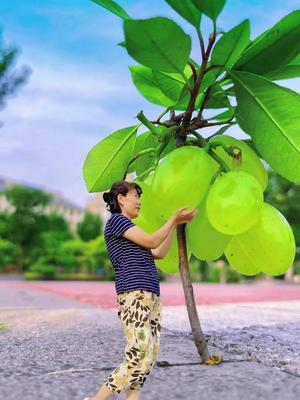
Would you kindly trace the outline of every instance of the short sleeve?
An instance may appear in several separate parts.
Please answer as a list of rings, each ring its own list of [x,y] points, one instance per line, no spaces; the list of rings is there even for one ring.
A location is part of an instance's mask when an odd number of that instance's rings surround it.
[[[112,215],[110,222],[110,228],[111,234],[118,237],[131,227],[135,226],[135,224],[129,219],[122,214],[116,213]]]

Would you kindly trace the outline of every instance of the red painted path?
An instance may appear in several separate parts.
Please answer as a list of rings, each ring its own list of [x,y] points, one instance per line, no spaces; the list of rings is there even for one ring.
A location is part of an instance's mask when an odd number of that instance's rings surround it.
[[[241,285],[233,284],[224,285],[214,284],[204,284],[194,283],[193,288],[195,299],[197,305],[212,305],[228,303],[254,302],[271,301],[283,301],[300,300],[300,285],[289,285],[282,283],[266,282],[268,283],[239,284]],[[44,282],[24,282],[10,281],[5,284],[26,289],[46,292],[83,303],[86,303],[101,308],[116,308],[116,294],[113,282],[76,282],[72,281],[66,282]],[[176,306],[185,305],[185,301],[182,286],[178,283],[167,283],[161,282],[161,298],[163,306]]]

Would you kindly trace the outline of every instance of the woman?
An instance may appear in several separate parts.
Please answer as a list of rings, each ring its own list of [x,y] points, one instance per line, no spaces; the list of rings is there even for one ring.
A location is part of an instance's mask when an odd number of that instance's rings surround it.
[[[136,183],[122,180],[114,183],[109,192],[103,194],[103,199],[107,203],[107,207],[112,214],[106,223],[104,235],[109,258],[116,272],[115,286],[117,294],[118,316],[121,321],[127,343],[125,350],[125,360],[114,369],[105,380],[105,382],[95,396],[83,400],[105,400],[110,398],[113,394],[117,394],[124,390],[126,391],[126,399],[135,400],[140,399],[141,389],[154,364],[159,352],[161,321],[161,311],[159,277],[154,260],[165,257],[172,241],[173,232],[177,225],[190,222],[196,213],[195,207],[191,212],[185,211],[187,207],[177,210],[161,228],[152,234],[147,233],[130,221],[138,216],[140,208],[140,197],[143,189]]]

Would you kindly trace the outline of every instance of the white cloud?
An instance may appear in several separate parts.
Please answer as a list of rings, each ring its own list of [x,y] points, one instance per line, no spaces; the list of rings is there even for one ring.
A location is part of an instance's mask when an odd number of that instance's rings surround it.
[[[89,195],[85,187],[82,175],[82,167],[87,153],[94,145],[117,129],[137,123],[133,117],[134,105],[140,97],[131,84],[129,74],[125,77],[119,74],[116,67],[108,71],[91,65],[73,65],[66,61],[58,63],[55,59],[49,61],[49,56],[46,65],[42,60],[36,60],[31,65],[33,72],[28,84],[21,89],[17,97],[8,101],[8,107],[2,111],[0,119],[5,123],[0,130],[0,166],[1,174],[16,179],[21,179],[38,184],[47,184],[57,190],[62,190],[64,194],[74,201],[83,204]]]

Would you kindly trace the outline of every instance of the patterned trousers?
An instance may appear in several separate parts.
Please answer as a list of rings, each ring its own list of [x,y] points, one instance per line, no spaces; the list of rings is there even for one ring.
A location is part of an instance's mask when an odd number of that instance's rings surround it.
[[[161,320],[161,306],[160,297],[154,293],[143,290],[136,290],[128,292],[122,293],[117,296],[118,312],[118,316],[121,321],[124,332],[127,342],[125,349],[125,360],[113,370],[105,380],[106,386],[113,392],[117,394],[124,390],[134,390],[141,389],[147,377],[150,373],[153,367],[155,361],[159,353],[160,342]]]

